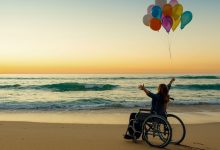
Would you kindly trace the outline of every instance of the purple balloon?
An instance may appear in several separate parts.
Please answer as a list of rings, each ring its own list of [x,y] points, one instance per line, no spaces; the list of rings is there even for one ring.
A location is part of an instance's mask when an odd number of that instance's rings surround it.
[[[150,14],[151,14],[152,8],[156,5],[153,4],[149,5],[149,6],[147,10],[147,13]]]
[[[170,0],[169,4],[172,6],[174,6],[179,3],[178,2],[177,0]]]
[[[169,33],[172,27],[173,23],[173,21],[171,17],[169,16],[164,16],[162,19],[162,25],[167,32]]]

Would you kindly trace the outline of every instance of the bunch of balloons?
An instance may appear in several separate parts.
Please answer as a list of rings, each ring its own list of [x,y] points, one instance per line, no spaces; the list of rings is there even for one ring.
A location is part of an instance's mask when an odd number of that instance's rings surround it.
[[[152,30],[157,31],[159,31],[161,28],[163,26],[165,30],[169,33],[172,28],[173,31],[177,30],[176,29],[179,25],[181,23],[180,29],[184,29],[186,25],[188,25],[191,21],[193,17],[192,12],[188,11],[183,12],[183,5],[178,2],[178,0],[170,0],[169,4],[168,2],[167,4],[167,0],[155,0],[155,4],[150,5],[147,10],[147,16],[146,14],[143,18],[143,23],[147,26],[149,26]]]

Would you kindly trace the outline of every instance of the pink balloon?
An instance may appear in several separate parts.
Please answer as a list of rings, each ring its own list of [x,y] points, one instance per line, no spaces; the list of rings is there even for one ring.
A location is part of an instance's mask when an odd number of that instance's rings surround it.
[[[163,9],[163,7],[166,3],[167,5],[167,0],[155,0],[155,5],[162,7],[160,8]]]
[[[162,18],[162,25],[167,32],[169,33],[172,28],[173,22],[172,18],[170,16],[166,16]]]
[[[174,6],[179,3],[178,2],[177,0],[170,0],[169,4],[172,6]]]
[[[149,7],[147,9],[147,13],[150,14],[151,14],[151,11],[154,6],[154,4],[153,4],[149,5]]]

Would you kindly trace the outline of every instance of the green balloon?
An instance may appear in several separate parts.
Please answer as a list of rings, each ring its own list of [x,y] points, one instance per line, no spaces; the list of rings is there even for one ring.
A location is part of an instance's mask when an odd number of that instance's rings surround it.
[[[181,29],[184,29],[186,25],[188,25],[192,20],[193,16],[192,12],[188,11],[186,11],[182,14],[181,19]]]

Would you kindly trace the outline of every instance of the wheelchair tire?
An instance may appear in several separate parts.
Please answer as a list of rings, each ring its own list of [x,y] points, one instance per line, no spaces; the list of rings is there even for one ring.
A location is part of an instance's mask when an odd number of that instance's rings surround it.
[[[175,115],[171,114],[167,114],[167,119],[171,126],[172,130],[172,138],[171,143],[178,145],[179,144],[184,140],[186,134],[186,130],[185,126],[183,122],[180,118]]]
[[[148,144],[152,146],[162,148],[166,146],[171,142],[172,136],[172,129],[168,121],[163,116],[155,115],[149,115],[151,116],[147,117],[143,123],[142,128],[142,139]]]

